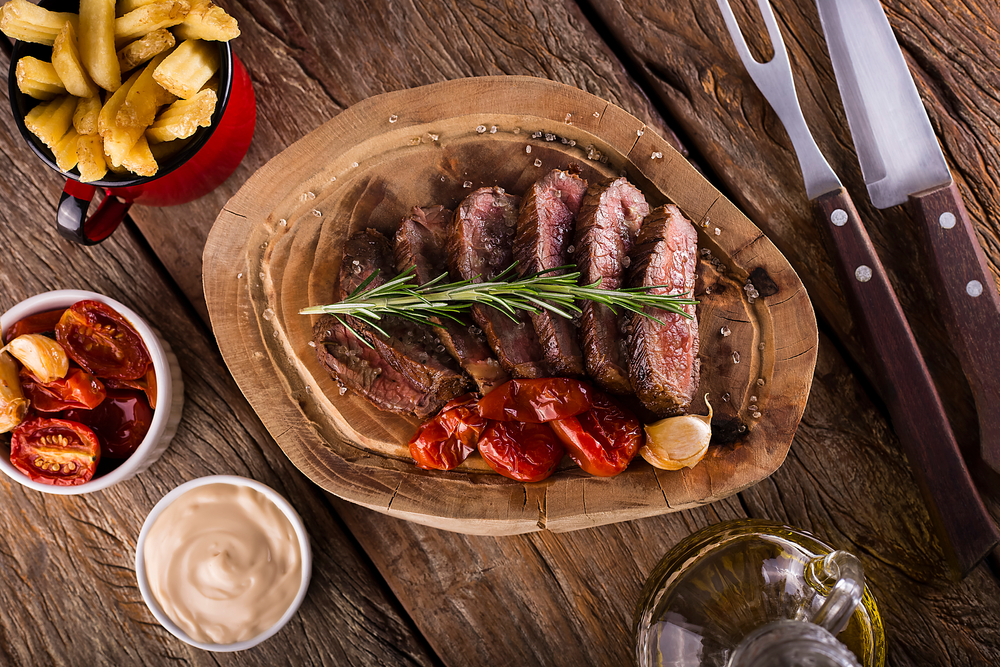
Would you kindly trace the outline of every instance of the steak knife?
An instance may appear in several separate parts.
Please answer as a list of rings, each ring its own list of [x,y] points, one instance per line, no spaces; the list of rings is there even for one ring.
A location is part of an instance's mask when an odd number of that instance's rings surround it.
[[[907,203],[913,217],[921,224],[934,270],[933,278],[938,296],[942,300],[948,331],[956,346],[960,361],[974,394],[980,429],[980,446],[983,459],[993,469],[1000,473],[1000,295],[909,71],[879,0],[817,0],[820,18],[863,175],[872,204],[881,209]]]
[[[757,62],[750,53],[728,1],[717,0],[725,22],[744,66],[783,124],[789,136],[803,174],[807,196],[812,200],[821,225],[827,229],[835,249],[841,285],[864,338],[895,428],[921,490],[953,573],[962,578],[1000,542],[1000,536],[971,480],[937,392],[895,294],[850,197],[816,145],[797,100],[788,55],[768,0],[757,0],[775,55],[768,63]]]

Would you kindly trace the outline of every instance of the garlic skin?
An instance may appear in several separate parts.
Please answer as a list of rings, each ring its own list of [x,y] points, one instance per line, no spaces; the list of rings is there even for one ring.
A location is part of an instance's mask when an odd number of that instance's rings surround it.
[[[646,443],[640,450],[640,455],[653,466],[665,470],[680,470],[685,467],[692,468],[702,459],[707,451],[711,437],[711,422],[713,411],[706,393],[705,401],[709,409],[708,416],[688,415],[666,418],[644,427],[646,432]]]
[[[41,382],[45,383],[65,377],[68,371],[68,357],[64,349],[57,341],[40,334],[24,334],[9,342],[1,351],[8,352],[18,360],[33,375]]]
[[[0,433],[5,433],[12,430],[22,422],[30,403],[25,397],[20,384],[17,364],[11,356],[4,351],[0,351]]]

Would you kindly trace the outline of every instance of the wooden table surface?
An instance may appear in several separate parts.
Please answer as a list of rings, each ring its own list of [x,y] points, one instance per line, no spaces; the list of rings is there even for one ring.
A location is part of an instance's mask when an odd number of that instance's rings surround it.
[[[980,665],[1000,663],[1000,573],[980,564],[961,584],[948,581],[939,543],[871,375],[870,359],[855,332],[820,228],[814,224],[787,135],[738,62],[714,0],[527,0],[500,2],[437,0],[234,0],[222,3],[239,21],[242,34],[233,46],[252,74],[259,119],[253,144],[242,166],[218,191],[190,205],[160,209],[138,207],[108,242],[86,249],[59,238],[53,222],[62,181],[25,147],[8,110],[0,115],[0,311],[33,294],[62,287],[100,291],[132,307],[162,331],[183,367],[187,401],[178,435],[162,458],[140,477],[88,496],[60,497],[32,492],[4,477],[0,486],[0,664],[145,665],[623,665],[632,662],[631,617],[641,586],[660,556],[691,531],[722,520],[757,516],[799,526],[860,557],[884,618],[890,665]],[[810,399],[788,457],[776,474],[735,497],[695,510],[571,533],[496,538],[453,534],[376,514],[325,494],[294,468],[269,436],[225,369],[209,327],[201,285],[202,246],[218,212],[249,175],[279,151],[353,103],[380,93],[464,76],[530,74],[579,87],[619,105],[683,147],[692,161],[766,233],[791,262],[809,290],[820,324],[820,350]],[[252,650],[214,655],[191,648],[162,630],[140,599],[133,568],[136,537],[147,512],[171,488],[194,477],[221,473],[245,475],[270,485],[289,499],[309,526],[315,560],[310,591],[300,611],[278,635]],[[994,272],[1000,268],[1000,0],[885,0],[885,7]],[[815,9],[809,2],[778,0],[773,4],[792,59],[804,112],[823,152],[853,195],[934,375],[971,471],[993,517],[1000,517],[1000,478],[978,461],[976,412],[926,275],[928,265],[912,222],[902,209],[879,211],[869,206]],[[753,0],[733,3],[757,36],[762,25]],[[766,51],[766,39],[756,37],[753,48]]]

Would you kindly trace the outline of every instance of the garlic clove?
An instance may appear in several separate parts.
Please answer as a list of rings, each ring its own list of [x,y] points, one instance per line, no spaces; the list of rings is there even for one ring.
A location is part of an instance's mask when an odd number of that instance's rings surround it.
[[[25,397],[19,380],[17,364],[11,356],[4,351],[0,351],[0,433],[5,433],[12,430],[22,422],[29,407],[29,402]]]
[[[20,362],[36,378],[43,383],[66,377],[68,370],[68,357],[64,349],[57,341],[40,334],[24,334],[10,341],[2,351],[8,352]]]
[[[667,470],[679,470],[685,467],[692,468],[702,459],[707,452],[711,437],[711,420],[713,412],[706,393],[705,400],[710,412],[707,416],[685,415],[667,418],[645,426],[646,436],[646,443],[640,450],[640,455],[648,462],[655,467]]]

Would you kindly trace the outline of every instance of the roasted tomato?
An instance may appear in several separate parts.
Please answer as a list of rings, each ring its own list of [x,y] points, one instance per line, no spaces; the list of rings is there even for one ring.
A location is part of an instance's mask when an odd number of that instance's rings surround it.
[[[63,413],[66,418],[84,424],[93,430],[100,440],[102,455],[112,459],[126,459],[141,443],[150,428],[153,412],[142,392],[128,389],[109,389],[105,400],[93,410],[68,410]]]
[[[54,332],[56,325],[65,311],[64,309],[61,309],[34,314],[18,321],[9,328],[5,337],[5,343],[10,341],[24,334],[41,334]]]
[[[135,380],[144,377],[150,364],[150,357],[140,336],[122,316],[105,304],[95,301],[80,301],[65,311],[55,329],[56,337],[71,358],[84,368],[100,378]]]
[[[590,410],[575,417],[551,421],[549,425],[565,446],[567,454],[584,470],[592,475],[606,477],[615,476],[626,469],[645,441],[642,425],[634,415],[620,406],[603,393],[591,391],[592,406]]]
[[[455,399],[444,406],[438,415],[422,424],[409,444],[411,454],[418,467],[425,469],[450,470],[458,466],[475,450],[480,435],[487,425],[487,420],[479,415],[476,409],[476,399],[474,395],[469,394]]]
[[[535,423],[542,423],[557,419],[572,417],[587,411],[591,407],[590,394],[594,391],[586,384],[577,380],[566,378],[542,378],[538,379],[515,379],[500,385],[479,401],[479,412],[488,419],[500,421],[517,421]]]
[[[547,424],[491,421],[480,438],[478,445],[481,455],[496,472],[512,479],[528,482],[535,482],[543,480],[552,474],[564,453],[564,447]]]
[[[45,383],[40,382],[37,378],[24,368],[20,370],[21,385],[26,395],[31,401],[31,407],[40,412],[51,413],[76,408],[89,410],[98,406],[104,399],[106,395],[105,387],[96,377],[78,367],[71,367],[64,378]]]
[[[157,401],[157,387],[155,371],[152,363],[151,363],[144,377],[137,380],[125,380],[109,378],[105,382],[105,386],[109,388],[120,389],[134,389],[142,391],[145,393],[151,408],[156,409]]]
[[[101,454],[100,447],[96,435],[83,424],[61,419],[35,418],[24,422],[13,431],[11,443],[11,463],[33,481],[58,486],[71,486],[85,483],[92,478]]]

